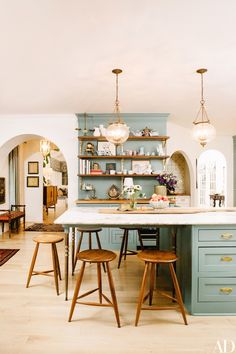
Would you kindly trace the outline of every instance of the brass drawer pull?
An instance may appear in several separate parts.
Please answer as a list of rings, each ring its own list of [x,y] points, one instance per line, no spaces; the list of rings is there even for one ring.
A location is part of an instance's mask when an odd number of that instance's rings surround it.
[[[227,233],[223,233],[225,234],[221,234],[221,238],[227,240],[231,239],[233,236],[233,234]]]
[[[229,295],[231,292],[232,294],[233,288],[220,288],[220,291],[221,293]]]
[[[221,261],[228,262],[234,261],[233,260],[233,258],[229,256],[222,256],[221,259]]]

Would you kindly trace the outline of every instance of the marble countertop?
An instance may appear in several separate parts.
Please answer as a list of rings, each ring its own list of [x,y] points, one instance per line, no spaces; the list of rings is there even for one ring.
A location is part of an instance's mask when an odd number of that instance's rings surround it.
[[[108,227],[133,226],[153,226],[160,225],[164,226],[173,225],[221,225],[225,224],[232,225],[236,225],[236,211],[220,211],[215,209],[211,212],[201,212],[190,214],[122,214],[100,213],[99,211],[102,207],[72,207],[66,211],[59,217],[55,221],[56,224],[61,224],[67,226],[91,226]],[[117,208],[110,208],[115,210]]]

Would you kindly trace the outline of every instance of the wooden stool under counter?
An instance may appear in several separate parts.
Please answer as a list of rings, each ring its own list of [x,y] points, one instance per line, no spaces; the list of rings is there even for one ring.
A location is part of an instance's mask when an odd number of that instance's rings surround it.
[[[150,250],[146,250],[140,252],[137,256],[145,262],[145,267],[141,286],[136,313],[135,326],[139,325],[138,324],[141,310],[161,310],[177,308],[180,309],[185,325],[187,325],[187,321],[184,307],[181,293],[176,275],[173,264],[177,261],[177,257],[174,253],[167,251]],[[176,298],[166,294],[162,293],[166,297],[177,302],[179,306],[172,307],[174,306],[152,306],[155,278],[155,266],[159,264],[168,264],[176,295]],[[148,274],[149,266],[151,266],[150,272],[149,291],[145,296],[145,287],[147,279]],[[146,299],[149,299],[149,307],[143,305]]]
[[[60,236],[52,235],[39,235],[41,236],[34,237],[33,240],[36,244],[35,250],[32,258],[31,265],[29,271],[26,287],[28,288],[29,286],[32,275],[42,275],[49,276],[49,273],[53,272],[54,273],[54,277],[57,295],[59,295],[59,292],[58,277],[61,281],[61,275],[59,261],[56,245],[56,243],[58,243],[64,240],[64,238]],[[35,271],[34,268],[40,244],[51,244],[52,256],[53,269],[52,270],[40,271]]]
[[[118,264],[118,268],[119,270],[122,258],[123,256],[125,261],[126,260],[126,256],[131,255],[136,255],[137,253],[136,251],[130,250],[128,249],[128,245],[129,231],[137,231],[141,248],[143,250],[144,248],[141,235],[140,234],[139,230],[136,226],[136,228],[128,227],[123,227],[120,229],[124,230],[119,256]]]
[[[116,254],[113,252],[108,250],[94,249],[89,250],[84,250],[77,254],[78,260],[82,261],[82,266],[77,280],[73,297],[68,321],[71,322],[71,321],[76,303],[84,305],[97,306],[109,307],[113,307],[118,327],[120,327],[120,322],[117,302],[113,280],[109,264],[112,261],[116,258]],[[95,263],[97,266],[97,275],[98,287],[83,294],[79,296],[79,292],[83,278],[84,273],[85,269],[86,263]],[[109,299],[102,291],[102,285],[101,264],[105,264],[107,272],[109,286],[112,300]],[[98,291],[99,298],[99,302],[91,302],[78,301],[78,300],[91,294],[96,291]],[[102,302],[103,298],[107,302],[105,303]]]
[[[92,234],[94,233],[96,236],[96,238],[98,249],[102,249],[100,240],[99,236],[99,232],[103,230],[101,228],[91,227],[80,227],[76,229],[78,230],[76,231],[80,232],[80,236],[78,244],[74,257],[74,259],[72,273],[73,275],[76,266],[78,257],[76,256],[79,254],[81,246],[83,239],[84,233],[88,233],[89,241],[89,250],[93,249],[92,244]],[[105,272],[105,267],[103,264],[103,266]]]

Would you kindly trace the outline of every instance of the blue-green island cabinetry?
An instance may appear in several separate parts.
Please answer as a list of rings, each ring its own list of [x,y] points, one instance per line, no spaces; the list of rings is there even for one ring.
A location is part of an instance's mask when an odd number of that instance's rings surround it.
[[[178,239],[178,253],[180,257],[179,264],[179,274],[184,301],[186,307],[191,314],[198,315],[226,315],[236,315],[236,224],[234,225],[226,225],[190,226],[182,227]]]

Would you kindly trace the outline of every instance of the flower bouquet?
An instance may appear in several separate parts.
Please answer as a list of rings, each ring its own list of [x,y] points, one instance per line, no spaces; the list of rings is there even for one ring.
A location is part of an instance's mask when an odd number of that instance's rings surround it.
[[[156,195],[158,194],[153,194],[150,200],[149,204],[150,204],[152,208],[156,209],[161,208],[167,208],[169,205],[169,200],[166,196]]]
[[[159,183],[159,185],[161,185],[166,186],[167,190],[171,192],[174,192],[177,184],[177,180],[176,176],[173,175],[173,173],[170,173],[164,172],[157,175],[156,179]]]
[[[139,198],[144,198],[145,196],[145,195],[142,191],[142,187],[139,185],[131,185],[133,186],[124,187],[123,191],[122,192],[123,197],[129,199],[130,201],[130,205],[131,209],[135,209],[136,207],[138,197]]]

